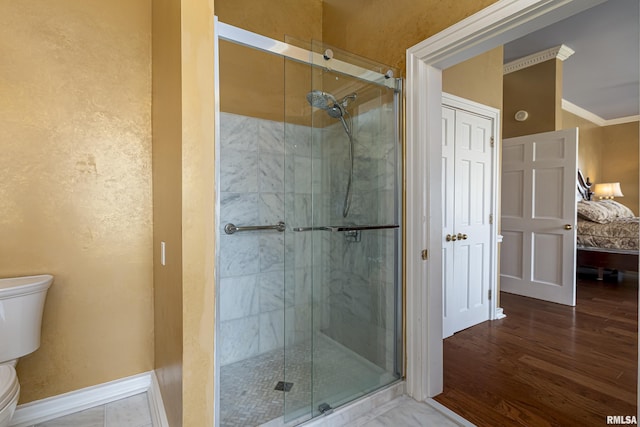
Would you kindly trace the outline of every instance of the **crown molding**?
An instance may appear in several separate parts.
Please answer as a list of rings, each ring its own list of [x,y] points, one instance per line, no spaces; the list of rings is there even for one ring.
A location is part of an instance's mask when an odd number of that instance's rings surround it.
[[[623,117],[615,119],[606,120],[595,114],[564,99],[562,99],[562,109],[591,122],[599,126],[608,126],[636,122],[640,121],[640,115]]]
[[[565,45],[560,45],[555,47],[538,52],[510,62],[503,65],[503,74],[507,74],[553,59],[565,60],[575,53],[573,50]]]

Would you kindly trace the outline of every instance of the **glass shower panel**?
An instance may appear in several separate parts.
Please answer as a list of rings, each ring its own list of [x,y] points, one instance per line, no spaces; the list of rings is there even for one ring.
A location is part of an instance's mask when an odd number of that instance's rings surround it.
[[[284,292],[284,233],[276,229],[247,229],[274,225],[284,220],[284,67],[282,58],[221,39],[219,44],[220,66],[220,131],[218,165],[219,223],[219,246],[217,266],[218,282],[218,361],[220,369],[220,427],[259,425],[282,416],[284,402],[282,391],[274,390],[284,378],[284,312],[292,307],[292,298]],[[234,233],[232,225],[238,228]]]
[[[399,90],[333,71],[330,62],[303,66],[286,60],[285,65],[286,118],[285,123],[285,163],[289,165],[285,179],[285,215],[288,227],[285,236],[285,288],[294,295],[295,306],[289,317],[285,314],[286,343],[285,348],[285,378],[290,378],[295,390],[295,371],[304,371],[309,381],[292,393],[285,393],[285,420],[301,420],[319,415],[390,383],[401,377],[400,291],[399,269],[400,261],[400,194],[401,148],[399,134]],[[314,42],[308,48],[317,53],[316,57],[343,61],[362,70],[369,70],[384,74],[389,69]],[[303,74],[307,76],[306,85],[294,82]],[[304,117],[303,127],[299,127],[300,117]]]
[[[303,422],[311,417],[312,370],[312,327],[313,305],[311,291],[314,261],[313,257],[314,241],[316,237],[313,233],[296,233],[294,229],[312,223],[314,216],[312,196],[312,187],[320,184],[313,181],[315,169],[318,165],[318,153],[312,145],[312,110],[305,98],[310,89],[313,68],[308,64],[285,59],[285,119],[284,123],[285,137],[284,151],[285,179],[284,215],[287,226],[284,243],[285,249],[285,293],[292,295],[293,306],[285,311],[284,381],[288,389],[284,394],[284,420],[288,423],[292,421]],[[302,41],[286,38],[288,43],[308,50],[310,46]]]

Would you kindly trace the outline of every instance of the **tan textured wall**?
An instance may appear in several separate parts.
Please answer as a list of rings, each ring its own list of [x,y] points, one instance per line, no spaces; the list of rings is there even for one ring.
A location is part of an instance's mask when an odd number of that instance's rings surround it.
[[[323,41],[329,44],[361,56],[401,69],[404,76],[406,49],[418,43],[461,20],[494,3],[497,0],[452,1],[430,0],[397,0],[393,2],[386,0],[324,0],[323,15]]]
[[[215,6],[216,14],[221,22],[239,27],[277,40],[284,41],[286,36],[291,36],[304,41],[309,42],[312,38],[318,40],[322,38],[321,27],[323,0],[281,0],[273,1],[251,0],[215,0]]]
[[[620,182],[624,197],[615,199],[632,209],[637,216],[640,212],[639,199],[640,182],[639,171],[640,166],[639,155],[639,147],[640,139],[638,122],[629,123],[602,127],[568,112],[563,110],[562,115],[563,129],[579,127],[578,166],[586,177],[593,183],[608,182]]]
[[[486,105],[496,108],[501,109],[503,100],[503,48],[501,46],[444,70],[442,78],[443,91],[455,95]]]
[[[293,103],[283,103],[283,95],[285,88],[285,68],[288,92],[299,86],[305,94],[310,89],[309,72],[301,69],[301,65],[285,60],[280,57],[228,42],[220,42],[220,89],[221,111],[283,122],[285,113],[290,120],[300,122],[305,115],[296,110]],[[220,21],[232,25],[278,40],[298,45],[301,40],[305,48],[313,40],[322,40],[322,0],[281,0],[277,2],[267,2],[251,0],[216,0],[216,13]]]
[[[298,0],[283,0],[276,2],[260,2],[253,0],[216,0],[216,13],[221,21],[279,40],[285,40],[285,35],[306,42],[314,39],[367,58],[405,70],[405,49],[495,2],[495,0],[483,0],[461,3],[453,2],[401,0],[390,7],[388,2],[379,0],[354,0],[347,2],[335,0],[314,0],[302,2]],[[284,61],[280,58],[267,56],[263,53],[252,53],[247,49],[221,45],[221,76],[224,82],[220,94],[222,111],[281,121],[284,113],[291,122],[300,116],[303,121],[306,114],[293,110],[292,103],[286,103],[287,112],[273,107],[282,103]],[[299,85],[307,85],[306,91],[310,87],[308,81],[301,81]],[[295,71],[298,76],[308,77]]]
[[[213,1],[154,0],[153,11],[153,72],[154,212],[154,247],[155,324],[156,330],[155,367],[169,423],[172,427],[213,425],[214,403],[214,371],[213,356],[214,342],[214,213],[215,200],[214,115],[214,70]],[[161,265],[159,248],[162,241],[166,242],[166,266]]]
[[[620,182],[621,187],[624,197],[615,199],[633,210],[636,215],[640,214],[639,201],[639,145],[640,139],[638,122],[607,126],[602,128],[603,137],[602,154],[600,165],[602,176],[598,182]]]
[[[562,110],[562,120],[564,129],[579,128],[578,157],[578,168],[581,170],[585,177],[589,177],[591,182],[598,182],[601,178],[601,158],[603,151],[603,128],[589,121],[564,110]]]
[[[555,60],[556,67],[554,85],[554,92],[555,90],[554,99],[554,130],[560,130],[565,129],[562,122],[563,118],[562,102],[563,96],[563,80],[564,76],[563,71],[563,61],[559,60]]]
[[[50,272],[56,277],[45,304],[41,349],[19,361],[18,372],[21,384],[21,403],[39,399],[147,371],[153,368],[152,277],[151,126],[150,120],[151,2],[147,0],[79,1],[67,0],[33,1],[0,1],[0,148],[0,277]]]
[[[504,75],[503,100],[503,138],[507,138],[557,130],[560,130],[562,64],[560,60],[554,59]],[[518,110],[525,110],[530,114],[525,122],[517,122],[514,117]]]
[[[183,426],[213,426],[214,402],[214,314],[215,216],[214,121],[215,116],[214,89],[214,67],[213,0],[202,1],[182,0],[182,9],[182,219],[183,289]]]
[[[213,2],[165,0],[154,2],[153,89],[154,195],[155,322],[156,328],[155,367],[169,422],[171,427],[213,425],[214,379],[213,351],[214,327],[214,213],[215,199],[214,176],[215,170],[214,147],[214,99]],[[166,242],[166,265],[161,265],[159,248],[162,241]]]
[[[182,403],[183,325],[182,303],[183,299],[182,268],[182,167],[182,78],[181,55],[181,0],[153,0],[153,160],[154,270],[155,369],[168,420],[172,427],[181,426],[183,413]],[[166,266],[160,264],[160,241],[166,242]]]

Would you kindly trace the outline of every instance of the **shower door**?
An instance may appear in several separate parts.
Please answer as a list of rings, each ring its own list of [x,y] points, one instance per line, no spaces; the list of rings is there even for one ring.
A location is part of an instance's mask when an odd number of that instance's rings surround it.
[[[292,306],[285,311],[284,400],[285,421],[302,421],[324,413],[391,383],[401,377],[401,298],[400,261],[401,147],[399,133],[399,109],[400,89],[393,78],[372,81],[364,77],[368,72],[383,77],[390,69],[314,42],[309,45],[289,39],[291,43],[316,53],[317,63],[307,64],[285,60],[285,195],[284,199],[285,295],[291,295]],[[335,71],[334,64],[339,61],[354,70],[358,77]]]
[[[248,427],[284,420],[288,426],[298,424],[394,382],[402,376],[400,204],[401,145],[399,135],[399,80],[386,76],[388,69],[316,43],[304,43],[290,39],[283,43],[218,22],[219,42],[217,149],[217,235],[216,352],[217,424],[222,427]]]

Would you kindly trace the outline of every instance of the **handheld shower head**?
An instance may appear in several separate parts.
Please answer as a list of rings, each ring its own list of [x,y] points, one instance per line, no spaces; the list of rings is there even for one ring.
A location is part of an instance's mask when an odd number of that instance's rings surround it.
[[[324,92],[319,90],[315,90],[310,92],[305,96],[310,105],[317,108],[325,110],[331,107],[338,102],[335,97],[329,93]]]
[[[315,90],[310,92],[306,95],[307,100],[312,107],[318,108],[327,111],[328,115],[333,118],[341,118],[344,114],[343,108],[332,94],[328,93],[319,90]]]
[[[358,95],[354,92],[345,96],[339,101],[331,94],[318,90],[313,90],[306,95],[307,100],[311,106],[326,111],[329,116],[336,119],[339,119],[349,139],[349,150],[350,168],[343,208],[343,217],[347,217],[351,203],[351,188],[353,180],[354,162],[354,140],[352,132],[353,122],[347,107],[349,103],[355,101]]]

